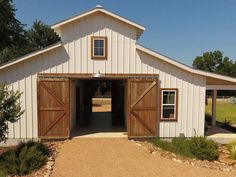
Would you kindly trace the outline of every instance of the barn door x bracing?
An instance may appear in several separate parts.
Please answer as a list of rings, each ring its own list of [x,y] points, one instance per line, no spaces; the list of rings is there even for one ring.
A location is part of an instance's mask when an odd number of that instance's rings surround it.
[[[158,80],[155,78],[131,78],[133,79],[128,79],[128,108],[129,112],[128,121],[128,135],[130,138],[143,137],[156,137],[157,135],[157,118],[158,90]]]
[[[43,78],[39,78],[38,81],[38,128],[39,138],[46,139],[53,139],[68,138],[70,134],[69,129],[69,80],[67,79],[61,78],[51,79]]]

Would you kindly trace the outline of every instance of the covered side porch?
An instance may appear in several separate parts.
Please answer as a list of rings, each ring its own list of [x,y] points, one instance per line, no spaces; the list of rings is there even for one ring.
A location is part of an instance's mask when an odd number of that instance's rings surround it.
[[[235,91],[236,91],[236,85],[235,78],[234,78],[223,76],[220,77],[222,78],[206,77],[206,90],[211,93],[211,122],[211,126],[207,126],[208,129],[206,134],[208,138],[222,144],[226,144],[232,141],[236,141],[236,128],[235,126],[235,131],[233,126],[227,125],[227,121],[223,122],[218,122],[217,119],[217,108],[220,109],[218,108],[222,105],[217,104],[217,98],[219,102],[220,101],[218,97],[218,93],[224,91],[224,93]],[[230,101],[235,98],[235,97],[234,93],[233,95],[226,97],[223,101],[227,102],[230,104],[236,104]],[[208,98],[206,96],[206,103],[207,105],[207,100]],[[217,75],[215,76],[219,76],[221,75]],[[225,110],[223,111],[227,111],[229,110]],[[236,120],[236,116],[235,114],[235,118]]]

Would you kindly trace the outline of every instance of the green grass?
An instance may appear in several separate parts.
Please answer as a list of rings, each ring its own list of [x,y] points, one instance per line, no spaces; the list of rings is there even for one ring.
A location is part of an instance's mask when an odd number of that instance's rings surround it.
[[[225,122],[225,119],[229,121],[233,124],[236,124],[236,104],[231,104],[226,101],[219,101],[218,99],[216,107],[216,112],[217,120],[220,122]],[[211,114],[212,104],[211,99],[210,101],[209,99],[208,104],[206,107],[206,113]]]

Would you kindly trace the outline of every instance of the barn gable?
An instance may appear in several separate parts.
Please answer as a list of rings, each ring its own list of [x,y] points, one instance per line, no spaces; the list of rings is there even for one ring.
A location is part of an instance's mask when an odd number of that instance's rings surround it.
[[[134,29],[136,32],[136,36],[137,38],[142,34],[145,29],[145,27],[118,15],[103,8],[102,6],[98,5],[93,9],[84,13],[80,14],[57,23],[53,25],[52,26],[52,30],[53,28],[55,32],[58,33],[59,36],[63,36],[65,34],[64,32],[64,28],[69,25],[80,21],[92,15],[98,16],[99,15],[105,16],[114,20],[120,23],[123,23],[123,25],[129,26],[129,27]],[[102,18],[100,22],[104,20]]]

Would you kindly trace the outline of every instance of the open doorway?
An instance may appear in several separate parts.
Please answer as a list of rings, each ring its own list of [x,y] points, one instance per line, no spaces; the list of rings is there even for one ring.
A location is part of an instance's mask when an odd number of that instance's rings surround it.
[[[73,131],[74,136],[79,135],[86,135],[99,133],[118,132],[126,132],[126,118],[125,111],[126,107],[125,98],[126,83],[125,80],[97,80],[94,79],[90,80],[74,80],[75,94],[75,99],[74,103],[75,110],[74,117],[72,117],[74,124],[73,126],[75,131]]]

